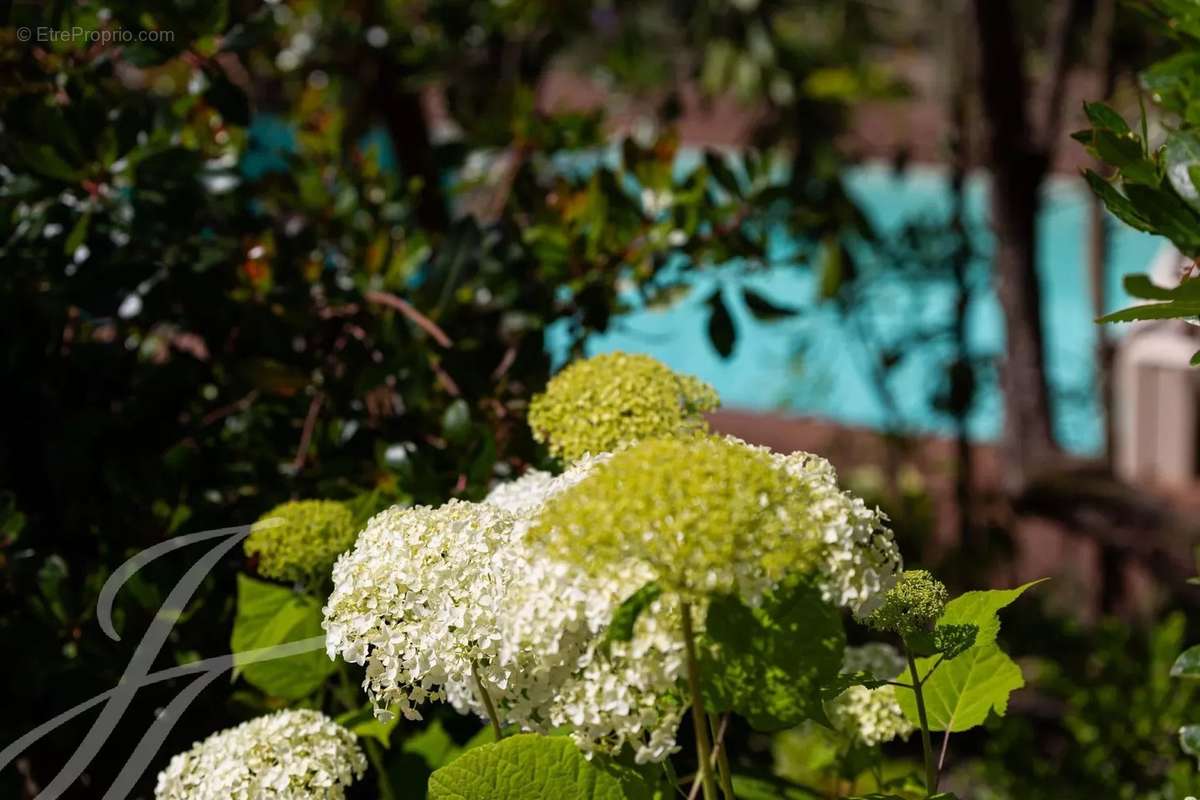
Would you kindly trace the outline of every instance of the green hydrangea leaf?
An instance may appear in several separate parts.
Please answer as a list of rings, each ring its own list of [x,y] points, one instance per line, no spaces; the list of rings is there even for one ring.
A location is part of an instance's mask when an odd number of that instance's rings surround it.
[[[602,756],[595,756],[589,761],[568,738],[523,734],[468,751],[430,776],[428,797],[432,800],[542,800],[549,797],[558,800],[652,800],[655,796],[654,785],[636,769],[624,766]]]
[[[744,775],[734,774],[732,781],[737,800],[811,800],[814,796],[812,792],[807,789],[792,785],[782,779],[773,776],[759,775]]]
[[[1192,679],[1200,679],[1200,645],[1195,645],[1186,650],[1178,656],[1170,671],[1172,677]]]
[[[985,645],[976,645],[952,660],[943,660],[922,687],[931,730],[957,732],[967,730],[983,723],[991,711],[1002,717],[1007,709],[1009,697],[1013,691],[1024,686],[1024,680],[1020,667],[993,642]],[[914,693],[911,689],[896,687],[896,696],[906,717],[916,725],[919,719]],[[918,673],[927,676],[939,657],[918,659]]]
[[[323,635],[321,605],[319,601],[286,587],[238,575],[237,610],[231,637],[231,651],[234,655],[235,665],[248,682],[267,694],[291,700],[305,697],[315,691],[336,668],[322,649],[278,659],[239,664],[237,653],[293,642]]]
[[[336,722],[362,738],[373,738],[380,742],[385,748],[390,747],[390,737],[399,720],[399,715],[393,715],[391,720],[384,722],[375,717],[373,708],[369,703],[360,708],[346,712],[336,718]],[[423,734],[435,728],[440,729],[440,724],[436,721],[422,732]]]
[[[838,681],[845,648],[845,637],[839,612],[821,598],[820,591],[810,579],[796,577],[766,596],[758,608],[750,608],[732,596],[716,596],[710,603],[700,657],[705,705],[712,712],[734,711],[744,717],[757,730],[768,731],[786,728],[808,719],[827,723],[822,701],[824,688]]]
[[[946,624],[937,626],[933,635],[935,652],[942,654],[946,659],[953,659],[970,649],[977,641],[980,626],[973,624]]]
[[[464,748],[456,743],[439,720],[435,719],[416,734],[404,740],[401,751],[421,757],[431,770],[437,769],[451,762],[463,752]],[[486,730],[491,734],[491,729]]]
[[[967,592],[950,601],[938,621],[938,627],[953,625],[975,625],[978,629],[975,639],[975,646],[981,647],[995,642],[1000,629],[999,611],[1012,603],[1022,595],[1025,591],[1047,579],[1036,580],[1012,589],[975,591]]]
[[[605,636],[607,641],[617,641],[628,642],[633,638],[634,628],[639,617],[662,593],[661,587],[655,582],[649,582],[636,591],[629,597],[614,611],[612,619]]]

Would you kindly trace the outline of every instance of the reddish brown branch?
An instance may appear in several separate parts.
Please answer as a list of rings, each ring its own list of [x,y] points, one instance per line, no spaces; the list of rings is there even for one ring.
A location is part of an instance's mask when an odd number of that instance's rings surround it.
[[[371,290],[364,294],[365,299],[370,302],[386,306],[398,311],[431,336],[440,346],[448,348],[453,346],[453,342],[438,325],[403,299],[389,292]]]
[[[304,466],[308,450],[310,446],[320,408],[323,402],[323,393],[317,393],[312,399],[305,419],[296,455],[292,465],[295,472],[299,472]]]

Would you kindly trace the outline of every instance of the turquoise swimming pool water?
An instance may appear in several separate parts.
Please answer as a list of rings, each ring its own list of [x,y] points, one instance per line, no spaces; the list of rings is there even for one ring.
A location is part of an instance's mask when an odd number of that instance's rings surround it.
[[[807,270],[780,266],[746,278],[719,269],[698,277],[691,293],[678,304],[664,310],[638,310],[618,318],[607,333],[591,337],[585,345],[590,354],[615,350],[647,353],[715,385],[727,407],[810,415],[875,429],[900,428],[911,433],[952,433],[954,422],[931,407],[930,394],[943,372],[937,344],[902,362],[888,380],[896,408],[890,415],[869,379],[873,357],[858,331],[845,325],[834,311],[815,302],[815,281]],[[1055,433],[1065,448],[1080,454],[1095,454],[1103,448],[1103,426],[1098,415],[1091,353],[1099,330],[1093,322],[1086,259],[1087,188],[1077,179],[1055,179],[1046,186],[1039,224],[1038,268],[1042,282],[1049,377],[1052,385]],[[877,227],[894,229],[915,213],[946,215],[950,204],[945,174],[933,168],[916,168],[899,175],[884,166],[865,166],[848,172],[847,186]],[[873,323],[890,335],[926,329],[953,315],[953,289],[893,281],[880,287]],[[1123,274],[1145,271],[1162,242],[1113,221],[1108,295],[1115,309],[1127,299],[1120,285]],[[984,357],[997,355],[1003,348],[1003,323],[993,291],[980,291],[969,309],[968,343],[973,354]],[[703,301],[720,284],[739,331],[735,351],[724,360],[711,347],[706,332],[708,310]],[[968,423],[971,435],[980,440],[994,440],[1001,426],[1001,410],[994,372],[988,371],[979,387],[975,406]],[[759,322],[744,308],[737,289],[743,282],[781,303],[805,308],[805,314],[780,322]],[[967,183],[968,217],[984,250],[988,249],[986,177],[976,176]],[[552,340],[551,352],[563,352]]]

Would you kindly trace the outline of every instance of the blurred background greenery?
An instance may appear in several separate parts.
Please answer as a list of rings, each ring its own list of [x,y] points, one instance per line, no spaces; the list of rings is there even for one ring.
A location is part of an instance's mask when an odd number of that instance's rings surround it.
[[[541,0],[114,0],[106,2],[0,2],[0,344],[5,412],[0,421],[0,636],[5,644],[3,741],[116,684],[137,639],[186,565],[158,561],[126,585],[114,610],[121,643],[103,637],[93,617],[99,586],[131,554],[178,533],[249,523],[286,499],[323,498],[345,501],[359,520],[390,504],[480,498],[492,483],[548,461],[524,426],[526,403],[565,355],[583,352],[629,310],[671,307],[729,264],[749,276],[785,261],[818,288],[803,300],[735,281],[737,307],[762,324],[797,319],[818,305],[855,326],[882,275],[946,286],[956,309],[941,325],[875,347],[869,386],[887,403],[890,375],[912,351],[937,360],[921,401],[949,421],[949,437],[936,440],[892,425],[870,433],[818,425],[822,447],[852,485],[891,513],[907,553],[961,590],[1037,569],[1061,577],[1062,590],[1013,614],[1003,635],[1036,676],[1007,717],[953,744],[951,789],[977,798],[1178,798],[1197,791],[1195,764],[1176,747],[1191,695],[1167,676],[1171,661],[1188,640],[1188,617],[1160,611],[1191,608],[1192,491],[1165,496],[1115,481],[1109,459],[1061,457],[1052,424],[1042,340],[1055,306],[1042,304],[1034,258],[1042,183],[1087,161],[1065,134],[1084,96],[1137,108],[1136,71],[1172,46],[1139,9],[1096,0],[1025,3],[1006,0],[672,0],[584,2]],[[738,730],[741,769],[761,776],[761,797],[850,794],[877,765],[854,764],[807,728],[767,741]],[[948,214],[912,217],[883,234],[845,186],[846,169],[868,157],[942,164]],[[255,564],[227,558],[196,595],[159,660],[160,668],[228,651],[240,580]],[[967,305],[992,281],[968,218],[965,182],[974,168],[992,172],[993,272],[1008,336],[1006,352],[981,356],[968,345]],[[474,722],[445,716],[377,733],[396,784],[419,794],[425,775],[475,734]],[[211,687],[164,744],[155,767],[205,734],[294,699],[243,677]],[[91,797],[110,782],[150,718],[181,686],[144,690],[72,796]],[[73,751],[86,725],[77,721],[43,740],[0,777],[2,796],[32,797]],[[703,296],[697,344],[728,358],[743,332],[726,291]],[[999,357],[1003,430],[997,447],[977,443],[967,425]],[[764,417],[739,434],[777,445],[793,430]],[[1050,523],[1060,550],[1020,556]],[[1098,286],[1106,284],[1103,217],[1096,212]],[[917,755],[912,742],[888,752],[901,774]],[[1088,356],[1103,376],[1112,347],[1103,341]],[[1067,570],[1078,543],[1087,542],[1088,569]],[[948,343],[934,356],[920,349],[935,337]]]

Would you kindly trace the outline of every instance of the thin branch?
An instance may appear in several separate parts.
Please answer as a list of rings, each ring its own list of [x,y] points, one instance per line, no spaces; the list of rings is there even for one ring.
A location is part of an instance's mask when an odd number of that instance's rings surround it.
[[[371,290],[364,293],[365,299],[370,302],[390,307],[398,311],[431,336],[442,347],[448,348],[453,346],[453,342],[438,325],[403,299],[389,292]]]
[[[713,747],[713,752],[710,761],[712,766],[716,767],[721,763],[721,759],[725,754],[723,748],[723,741],[728,725],[730,715],[727,713],[722,716],[721,724],[716,731]],[[700,781],[696,779],[698,775],[693,775],[690,779],[692,783],[692,787],[688,795],[688,800],[696,800],[702,785]]]
[[[229,415],[243,411],[251,405],[256,399],[258,395],[258,390],[253,390],[238,400],[232,403],[209,412],[201,420],[201,426],[207,426]]]
[[[493,382],[504,376],[515,361],[517,354],[517,347],[515,344],[509,346],[506,350],[501,360],[490,376]]]
[[[316,422],[324,397],[323,393],[318,392],[312,399],[303,426],[300,440],[292,466],[294,472],[298,472],[303,468],[311,442]]]
[[[436,359],[430,359],[430,368],[434,373],[440,385],[452,396],[457,398],[461,396],[461,391],[457,384]]]

